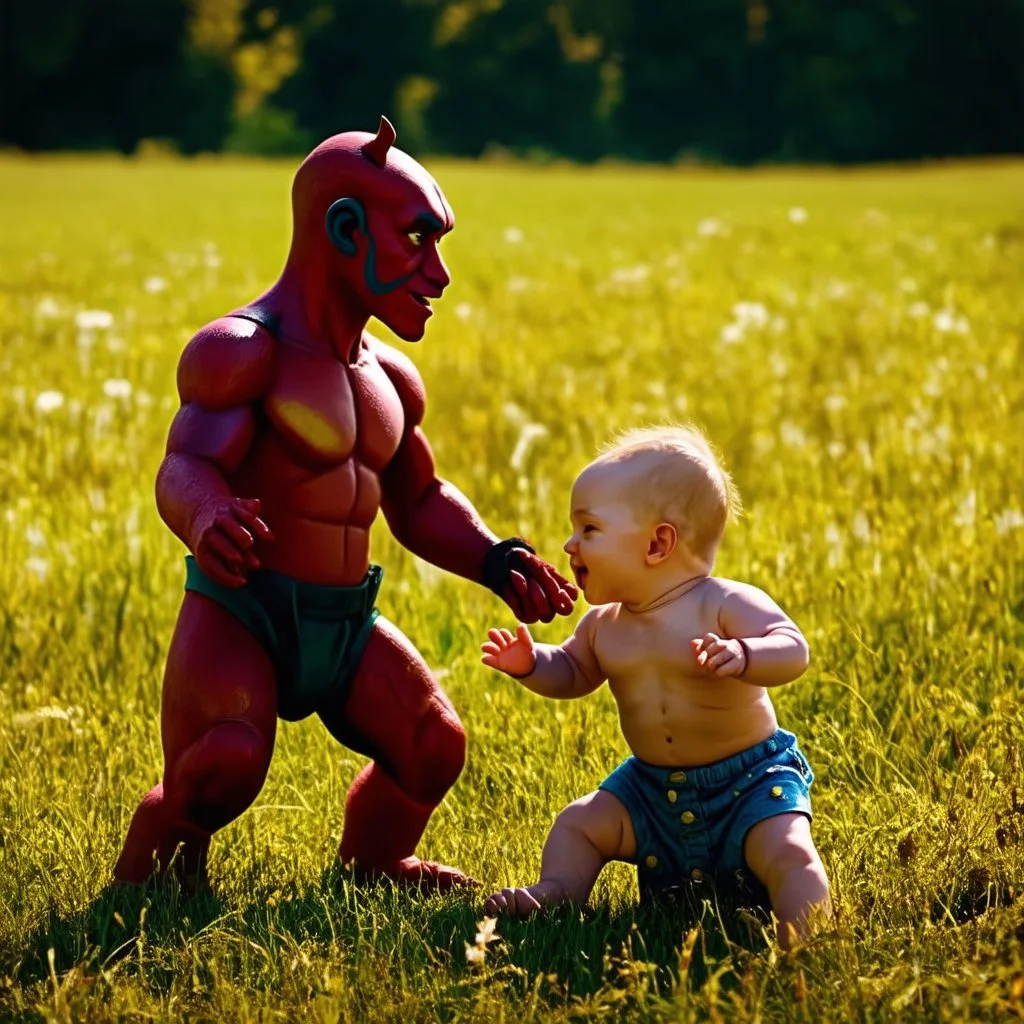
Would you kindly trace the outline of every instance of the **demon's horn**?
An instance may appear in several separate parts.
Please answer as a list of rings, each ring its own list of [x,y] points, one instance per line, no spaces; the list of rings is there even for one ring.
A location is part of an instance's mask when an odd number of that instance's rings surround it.
[[[396,140],[397,134],[395,129],[387,118],[382,114],[376,136],[361,147],[361,151],[374,165],[384,168],[386,161],[387,153]]]

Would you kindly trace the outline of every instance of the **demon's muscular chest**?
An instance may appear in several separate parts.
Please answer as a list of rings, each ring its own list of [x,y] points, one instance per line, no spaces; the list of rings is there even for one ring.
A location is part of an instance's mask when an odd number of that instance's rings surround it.
[[[348,364],[281,346],[278,351],[275,379],[264,401],[264,409],[268,423],[280,436],[296,459],[313,466],[329,467],[354,458],[376,472],[381,472],[397,449],[405,423],[403,407],[396,389],[378,362],[365,349],[356,363]]]
[[[283,344],[276,347],[273,381],[262,399],[261,421],[247,468],[256,492],[272,505],[286,504],[288,514],[323,523],[369,526],[380,506],[380,476],[398,449],[406,423],[406,411],[394,383],[369,349],[363,347],[358,360],[350,365],[325,356],[308,354]]]

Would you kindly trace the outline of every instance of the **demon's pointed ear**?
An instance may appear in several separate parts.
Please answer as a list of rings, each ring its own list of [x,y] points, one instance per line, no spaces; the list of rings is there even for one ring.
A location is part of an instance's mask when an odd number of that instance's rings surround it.
[[[373,163],[382,169],[385,165],[388,151],[397,139],[396,131],[388,119],[382,114],[376,136],[361,147],[361,152]]]
[[[345,197],[337,200],[328,208],[325,218],[325,226],[328,237],[334,247],[344,255],[355,256],[357,251],[354,234],[357,229],[365,231],[366,224],[364,207],[358,199]]]

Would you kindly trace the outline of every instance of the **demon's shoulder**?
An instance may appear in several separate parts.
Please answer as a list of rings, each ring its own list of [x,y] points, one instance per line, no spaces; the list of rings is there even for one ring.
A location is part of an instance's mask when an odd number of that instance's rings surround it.
[[[209,409],[223,409],[250,403],[266,394],[273,380],[275,365],[276,341],[267,329],[250,320],[228,316],[210,322],[195,334],[184,349],[178,365],[177,384],[182,403],[195,402]]]

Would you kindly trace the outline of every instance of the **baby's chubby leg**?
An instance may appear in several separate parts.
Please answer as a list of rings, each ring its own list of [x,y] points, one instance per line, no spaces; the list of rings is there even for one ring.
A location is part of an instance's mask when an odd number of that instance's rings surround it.
[[[483,908],[487,914],[502,913],[511,916],[528,916],[546,907],[569,901],[585,903],[603,866],[611,860],[632,858],[637,846],[629,814],[617,797],[603,790],[597,790],[574,802],[561,811],[550,831],[543,850],[540,882],[525,888],[507,888],[491,896]]]
[[[744,854],[749,867],[769,891],[773,910],[779,922],[779,943],[785,949],[789,949],[794,941],[807,938],[816,913],[828,918],[832,915],[829,888],[823,865],[811,838],[810,823],[805,814],[789,813],[775,816],[760,822],[751,828],[745,839]]]

